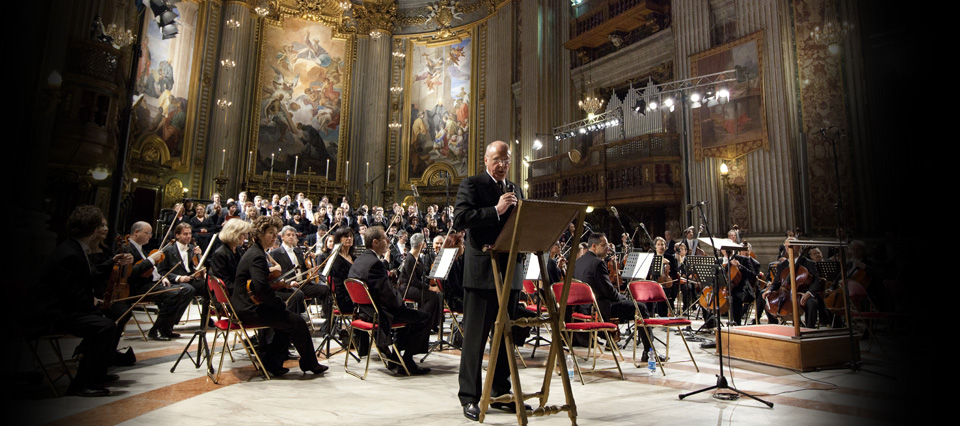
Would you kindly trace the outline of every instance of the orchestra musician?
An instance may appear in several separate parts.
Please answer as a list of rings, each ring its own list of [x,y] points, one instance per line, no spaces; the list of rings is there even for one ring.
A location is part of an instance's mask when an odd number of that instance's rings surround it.
[[[282,244],[277,248],[270,251],[270,256],[281,266],[281,274],[286,274],[293,269],[298,269],[299,273],[293,279],[295,289],[286,291],[276,291],[279,295],[287,301],[288,309],[301,315],[305,314],[305,306],[302,302],[304,297],[321,301],[322,310],[325,318],[331,318],[332,306],[331,292],[327,284],[319,284],[313,278],[308,282],[298,282],[306,278],[299,275],[306,273],[308,269],[306,265],[305,256],[301,249],[297,246],[298,232],[294,227],[287,225],[281,229],[281,235]],[[291,298],[289,293],[301,293],[299,297]],[[313,253],[306,255],[313,257]],[[329,327],[325,322],[324,327]]]
[[[730,321],[735,325],[740,325],[744,309],[744,303],[753,301],[754,289],[756,284],[757,274],[759,267],[759,263],[753,258],[733,253],[729,253],[725,250],[721,250],[723,267],[731,286],[730,298]],[[705,321],[709,322],[712,316],[712,312],[705,310],[704,317]],[[739,272],[739,276],[733,272],[733,267]]]
[[[253,222],[252,243],[238,262],[235,280],[235,289],[230,298],[240,321],[265,325],[272,328],[274,332],[272,339],[260,339],[258,351],[264,366],[272,376],[281,376],[290,371],[282,365],[288,354],[287,349],[291,341],[300,355],[299,366],[302,371],[320,374],[327,370],[327,366],[319,364],[309,330],[304,320],[301,316],[287,310],[283,300],[277,296],[269,280],[270,270],[265,247],[272,246],[283,221],[273,216],[260,216]]]
[[[77,206],[67,220],[67,227],[70,237],[58,246],[50,256],[39,285],[34,296],[38,302],[38,320],[30,323],[35,327],[30,334],[66,333],[83,338],[78,349],[81,353],[79,366],[67,390],[68,395],[91,397],[107,396],[112,394],[105,384],[117,380],[119,376],[106,373],[111,359],[116,349],[116,323],[95,305],[94,288],[102,288],[114,263],[128,266],[133,260],[128,254],[116,254],[106,264],[96,265],[91,263],[88,254],[97,237],[97,233],[103,222],[103,216],[100,210],[93,206]]]
[[[401,294],[390,282],[388,271],[381,258],[388,250],[389,242],[382,228],[377,226],[368,228],[365,238],[368,249],[353,262],[348,272],[348,277],[358,279],[367,284],[371,297],[375,302],[379,311],[376,343],[381,353],[395,361],[399,360],[400,355],[392,352],[389,348],[394,341],[391,335],[392,323],[403,322],[407,326],[397,331],[396,344],[398,349],[403,351],[402,360],[411,375],[429,374],[430,368],[421,366],[413,359],[414,355],[425,353],[428,349],[430,329],[430,314],[406,307]],[[359,314],[367,320],[372,320],[374,311],[371,305],[360,306]],[[398,368],[397,364],[388,362],[388,367],[392,370]],[[352,232],[348,227],[346,231]]]
[[[400,292],[405,300],[411,300],[418,303],[418,310],[425,313],[429,316],[429,325],[431,329],[437,328],[443,317],[443,305],[439,287],[426,278],[430,267],[427,256],[423,251],[425,244],[423,234],[415,233],[410,238],[410,251],[404,257],[399,272]]]
[[[652,265],[648,275],[648,279],[668,284],[664,284],[664,291],[667,298],[667,302],[658,302],[653,306],[646,307],[652,312],[655,311],[661,316],[668,316],[667,303],[670,304],[671,310],[674,306],[673,301],[677,296],[678,288],[672,285],[674,280],[678,278],[677,270],[674,257],[666,255],[666,240],[661,237],[654,238],[655,254],[661,257],[661,263],[658,265]]]
[[[686,312],[695,302],[695,292],[696,286],[693,282],[687,281],[676,282],[675,285],[679,287],[679,291],[681,295],[683,311]],[[686,269],[685,260],[688,253],[686,245],[682,241],[674,244],[674,256],[677,267],[677,275],[680,277],[686,277],[690,275]]]
[[[330,252],[329,257],[333,257],[326,262],[331,262],[329,273],[329,279],[333,280],[334,289],[337,305],[341,311],[349,313],[354,311],[354,305],[343,283],[348,277],[349,272],[354,262],[353,231],[347,227],[340,227],[333,234],[330,250],[337,244],[342,244],[338,253]]]
[[[202,303],[207,303],[209,296],[204,277],[198,275],[198,262],[202,252],[201,248],[192,243],[192,227],[186,223],[179,223],[173,230],[175,241],[163,248],[164,258],[156,267],[161,276],[167,275],[170,282],[187,285],[193,288],[195,295],[200,297]],[[180,336],[172,331],[173,324],[168,324],[167,337],[175,338]]]
[[[804,311],[804,320],[805,326],[813,328],[817,326],[820,312],[824,308],[819,293],[822,287],[820,280],[816,262],[802,255],[802,247],[794,246],[794,265],[805,268],[810,276],[810,286],[807,291],[801,294],[798,304]],[[763,292],[764,299],[771,292],[777,292],[783,285],[790,289],[789,259],[784,259],[777,264],[776,273],[771,279],[771,286]],[[775,316],[767,311],[768,320],[772,324],[777,322]],[[794,236],[789,238],[785,242],[795,240]],[[788,298],[782,303],[792,303]]]
[[[223,281],[225,287],[230,295],[238,289],[235,284],[236,272],[236,268],[243,253],[240,247],[253,229],[253,225],[248,222],[241,220],[227,222],[219,234],[219,240],[223,243],[210,255],[209,264],[210,273]],[[239,291],[245,291],[244,288]]]
[[[153,340],[168,341],[173,338],[180,337],[178,333],[173,332],[173,327],[181,318],[196,294],[198,290],[191,285],[171,282],[171,276],[164,277],[160,271],[161,257],[166,261],[165,251],[158,250],[148,256],[144,251],[143,246],[148,243],[152,235],[152,228],[149,223],[141,221],[134,223],[131,227],[129,242],[126,246],[126,252],[132,255],[135,263],[128,282],[131,295],[142,295],[152,288],[156,291],[180,288],[176,291],[168,291],[154,295],[148,295],[144,300],[156,303],[158,307],[158,314],[153,326],[148,333],[148,337]],[[161,278],[163,282],[154,287]],[[203,289],[203,294],[207,294],[207,290]]]

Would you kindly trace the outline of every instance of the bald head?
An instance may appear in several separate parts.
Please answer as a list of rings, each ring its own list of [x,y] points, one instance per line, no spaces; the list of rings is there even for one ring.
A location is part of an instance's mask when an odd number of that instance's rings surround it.
[[[509,169],[511,161],[511,153],[508,144],[502,141],[494,141],[489,144],[486,149],[484,159],[484,163],[487,171],[498,181],[504,180]]]

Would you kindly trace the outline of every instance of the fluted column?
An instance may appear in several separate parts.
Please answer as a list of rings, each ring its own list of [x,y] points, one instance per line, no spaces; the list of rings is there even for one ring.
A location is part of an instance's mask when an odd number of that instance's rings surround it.
[[[485,99],[485,107],[484,138],[477,140],[478,149],[481,155],[484,147],[493,140],[513,141],[513,124],[515,120],[511,87],[514,65],[512,59],[517,45],[516,36],[517,29],[514,20],[514,9],[511,4],[496,11],[495,15],[487,21],[486,60],[487,67],[485,91],[480,94],[477,99]],[[515,148],[514,155],[521,154]]]
[[[363,93],[357,98],[361,113],[353,116],[359,121],[359,138],[351,141],[351,157],[357,160],[351,162],[351,173],[354,177],[348,181],[351,185],[351,194],[358,189],[361,193],[361,199],[352,201],[352,205],[358,206],[363,202],[369,204],[382,204],[382,194],[385,176],[371,182],[375,177],[386,171],[386,153],[390,118],[389,114],[390,100],[391,48],[392,39],[388,34],[379,38],[371,38],[367,43],[365,55],[361,56],[361,66],[364,71],[358,80],[362,80]],[[369,162],[369,176],[365,173]]]
[[[248,126],[245,122],[246,112],[249,107],[248,90],[256,64],[255,51],[249,48],[257,23],[256,15],[251,14],[250,5],[244,2],[227,2],[223,8],[220,37],[220,51],[213,64],[217,78],[211,100],[211,108],[209,132],[205,149],[203,173],[203,181],[201,197],[207,197],[217,190],[214,181],[222,172],[227,179],[223,195],[224,199],[235,196],[240,191],[239,184],[247,157],[247,146],[240,130]],[[218,101],[231,102],[226,108],[217,105]]]

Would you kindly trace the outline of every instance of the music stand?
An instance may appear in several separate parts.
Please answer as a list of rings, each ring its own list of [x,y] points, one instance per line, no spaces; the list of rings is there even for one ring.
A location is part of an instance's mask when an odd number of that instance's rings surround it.
[[[483,422],[487,410],[491,402],[515,403],[518,424],[527,425],[527,415],[539,416],[567,412],[572,422],[576,424],[576,409],[566,365],[565,353],[559,345],[551,345],[545,365],[544,378],[539,392],[524,394],[519,378],[511,328],[515,325],[523,327],[549,324],[553,341],[562,342],[560,332],[573,275],[568,273],[565,278],[559,301],[549,292],[545,292],[548,312],[547,317],[509,319],[508,306],[517,256],[521,253],[536,253],[540,263],[540,270],[547,270],[542,254],[548,251],[572,220],[576,223],[575,235],[581,235],[586,204],[532,200],[519,200],[514,212],[508,218],[494,245],[487,249],[491,256],[495,286],[499,302],[498,316],[494,326],[489,359],[480,405],[479,421]],[[512,395],[502,395],[496,398],[491,398],[493,378],[498,360],[501,340],[505,346],[513,390]],[[560,371],[566,404],[560,406],[546,406],[554,367]],[[539,407],[528,411],[524,409],[524,400],[539,397]],[[501,253],[509,253],[508,261],[503,276],[497,259]],[[576,252],[571,250],[568,255],[568,269],[575,269]],[[574,241],[572,245],[578,245],[580,241]]]
[[[206,336],[210,312],[210,303],[211,297],[207,283],[207,273],[204,272],[204,285],[208,295],[207,302],[201,308],[201,325],[199,330],[195,331],[169,372],[173,373],[184,356],[187,356],[197,370],[205,358],[207,361],[208,373],[213,374],[215,370],[213,368]],[[197,267],[201,267],[205,262],[212,250],[215,243],[219,238],[219,233],[212,236],[202,257],[198,262]],[[189,349],[194,340],[197,340],[197,353],[195,358],[189,353]]]
[[[425,278],[429,279],[434,279],[439,281],[446,280],[458,253],[459,248],[453,247],[441,249],[440,255],[435,258],[430,270]],[[441,321],[438,340],[432,343],[425,355],[421,358],[420,363],[424,362],[429,355],[435,351],[442,351],[443,343],[450,347],[458,347],[450,342],[446,341],[443,337],[443,321]],[[444,305],[447,305],[444,295],[443,287],[441,284],[440,292]],[[453,327],[456,319],[451,324],[451,334],[453,331]],[[450,310],[451,315],[454,315],[452,310]]]
[[[528,253],[524,265],[524,280],[528,280],[536,283],[535,291],[534,295],[536,299],[536,314],[538,317],[542,315],[542,295],[543,291],[542,280],[543,275],[541,272],[538,257],[535,253]],[[551,341],[541,336],[540,327],[534,327],[535,335],[528,339],[524,344],[529,344],[532,342],[534,346],[530,358],[534,359],[536,351],[542,342],[549,345]]]

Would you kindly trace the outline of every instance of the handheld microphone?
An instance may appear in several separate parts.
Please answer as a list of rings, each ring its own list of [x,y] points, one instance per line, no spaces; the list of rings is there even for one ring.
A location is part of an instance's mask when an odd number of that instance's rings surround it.
[[[515,192],[515,185],[511,183],[508,183],[506,186],[506,192],[510,193]]]

